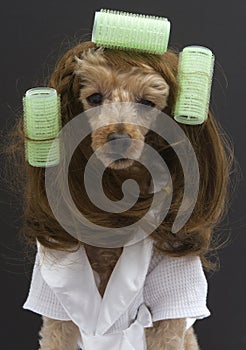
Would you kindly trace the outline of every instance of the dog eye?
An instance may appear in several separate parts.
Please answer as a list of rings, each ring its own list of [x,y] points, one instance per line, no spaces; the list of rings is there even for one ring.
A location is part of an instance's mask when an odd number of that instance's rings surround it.
[[[103,99],[103,95],[99,93],[95,93],[91,95],[86,98],[88,103],[91,105],[95,106],[98,105],[102,104]]]
[[[139,99],[137,102],[141,104],[148,105],[146,106],[154,107],[155,105],[153,102],[145,99]]]

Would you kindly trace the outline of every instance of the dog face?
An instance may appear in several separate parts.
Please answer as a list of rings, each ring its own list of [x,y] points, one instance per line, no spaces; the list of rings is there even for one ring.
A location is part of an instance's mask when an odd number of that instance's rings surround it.
[[[143,143],[149,127],[151,118],[142,126],[137,124],[140,117],[146,117],[146,108],[135,108],[140,104],[162,110],[166,107],[169,91],[169,87],[164,78],[151,67],[146,64],[139,66],[116,66],[111,64],[105,56],[102,49],[97,50],[92,49],[85,52],[82,58],[77,58],[77,66],[75,72],[79,77],[81,83],[80,98],[85,110],[100,106],[106,107],[100,109],[96,109],[97,114],[89,119],[92,130],[92,142],[91,146],[94,152],[104,145],[103,152],[100,152],[100,160],[114,169],[122,169],[130,167],[134,163],[133,159],[139,159],[143,149]],[[111,103],[115,103],[113,108],[107,108]],[[99,126],[102,119],[106,126]],[[116,154],[118,160],[113,160]],[[133,140],[143,141],[141,142],[134,142]],[[120,142],[110,142],[115,140]]]

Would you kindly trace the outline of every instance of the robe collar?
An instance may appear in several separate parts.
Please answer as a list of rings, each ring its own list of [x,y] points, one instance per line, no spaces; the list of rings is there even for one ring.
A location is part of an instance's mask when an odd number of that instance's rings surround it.
[[[121,315],[125,313],[133,301],[143,288],[144,283],[148,269],[152,254],[153,244],[151,238],[147,238],[133,245],[124,247],[121,255],[111,275],[104,294],[102,298],[98,290],[95,280],[94,274],[90,264],[84,247],[82,246],[75,252],[67,252],[51,250],[38,245],[39,253],[41,257],[41,274],[45,281],[55,294],[71,319],[79,328],[82,334],[86,336],[102,336],[109,330]]]

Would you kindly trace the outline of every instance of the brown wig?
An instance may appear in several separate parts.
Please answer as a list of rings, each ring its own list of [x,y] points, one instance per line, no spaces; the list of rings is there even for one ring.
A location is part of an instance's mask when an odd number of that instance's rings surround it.
[[[190,218],[183,228],[175,234],[171,233],[171,228],[179,208],[182,199],[184,182],[182,170],[174,151],[152,131],[146,135],[146,141],[159,152],[167,164],[173,180],[173,194],[172,203],[167,216],[151,236],[160,250],[171,256],[181,256],[192,254],[203,256],[210,250],[213,229],[221,219],[224,212],[226,203],[230,164],[229,148],[220,129],[211,112],[209,113],[208,119],[204,124],[195,126],[180,125],[190,141],[195,151],[201,175],[197,202]],[[21,161],[19,165],[20,172],[24,174],[24,223],[23,232],[28,241],[34,244],[37,240],[44,246],[54,249],[68,250],[76,247],[81,243],[67,233],[55,218],[49,206],[45,190],[44,175],[45,169],[32,167],[24,159],[24,135],[21,120],[15,132],[18,141],[13,147],[14,151],[22,155]],[[83,186],[81,167],[85,167],[87,159],[87,152],[90,147],[90,136],[80,144],[75,152],[70,165],[69,180],[71,194],[78,209],[90,220],[98,225],[109,227],[120,227],[133,223],[142,217],[147,211],[152,201],[152,195],[141,196],[133,208],[123,213],[117,214],[103,212],[91,203]],[[61,98],[62,125],[64,125],[74,117],[83,111],[83,106],[79,99],[81,86],[79,78],[75,73],[76,61],[75,57],[82,58],[85,51],[95,46],[92,42],[86,42],[78,45],[66,52],[60,60],[50,78],[49,86],[56,89]],[[177,78],[178,54],[168,50],[163,56],[109,49],[105,49],[104,56],[110,65],[125,68],[147,64],[162,76],[170,87],[168,102],[165,112],[171,116],[177,92]],[[110,198],[117,199],[121,197],[121,184],[124,180],[124,172],[107,169],[103,179],[104,191]]]

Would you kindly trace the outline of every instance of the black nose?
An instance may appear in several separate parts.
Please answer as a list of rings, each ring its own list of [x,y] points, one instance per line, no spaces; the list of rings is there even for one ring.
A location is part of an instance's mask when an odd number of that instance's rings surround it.
[[[130,146],[131,142],[131,138],[129,134],[125,133],[124,133],[113,132],[108,134],[107,139],[108,142],[118,140],[119,142],[110,145],[110,147],[115,151],[122,152],[124,151]]]

